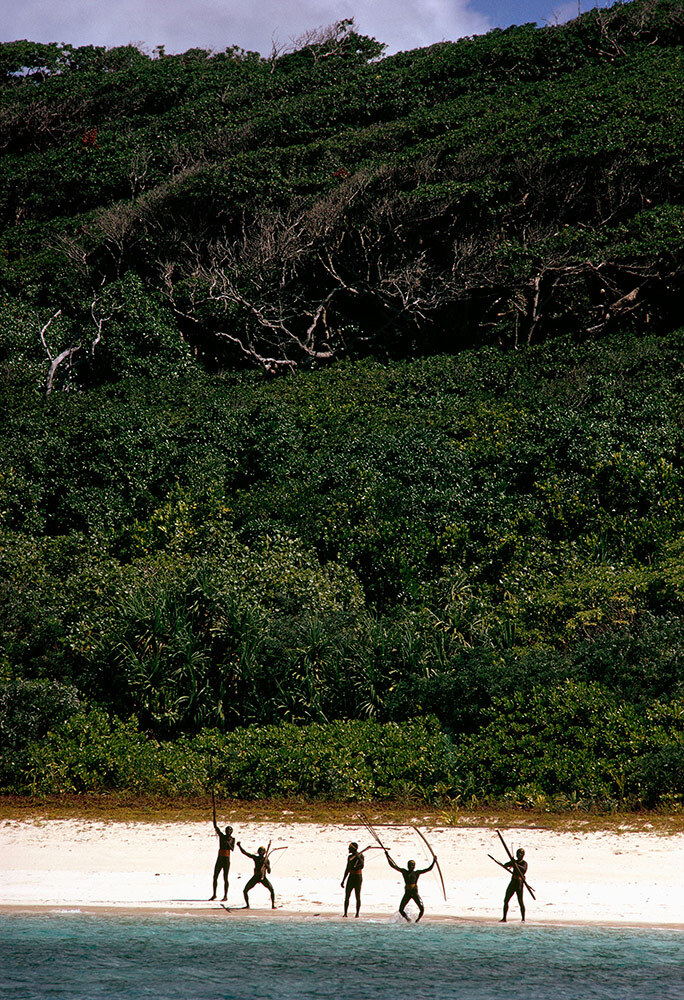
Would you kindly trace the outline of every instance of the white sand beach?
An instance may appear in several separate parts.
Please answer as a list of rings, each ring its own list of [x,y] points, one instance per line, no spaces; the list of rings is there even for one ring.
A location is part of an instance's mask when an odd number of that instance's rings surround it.
[[[217,842],[211,823],[109,822],[82,819],[46,820],[0,820],[0,908],[123,911],[133,909],[226,916],[219,902],[209,902]],[[608,925],[684,926],[684,834],[661,835],[655,832],[557,832],[535,828],[504,831],[511,848],[525,847],[529,882],[536,894],[536,902],[527,896],[527,923],[594,923]],[[301,823],[235,823],[235,836],[252,853],[262,844],[288,848],[272,855],[272,876],[279,909],[271,911],[267,890],[257,885],[249,896],[253,908],[245,915],[241,890],[252,873],[252,862],[236,850],[231,866],[228,905],[236,915],[341,917],[343,892],[340,886],[350,839],[365,848],[371,840],[362,826]],[[436,870],[422,876],[419,887],[425,906],[425,919],[499,920],[507,876],[487,855],[507,860],[493,829],[458,827],[424,828],[439,859],[448,894],[445,902]],[[361,918],[396,919],[403,886],[400,876],[390,869],[381,850],[367,851]],[[431,856],[412,828],[384,826],[377,829],[400,866],[412,857],[420,868],[428,865]],[[515,897],[508,916],[512,925],[520,921]]]

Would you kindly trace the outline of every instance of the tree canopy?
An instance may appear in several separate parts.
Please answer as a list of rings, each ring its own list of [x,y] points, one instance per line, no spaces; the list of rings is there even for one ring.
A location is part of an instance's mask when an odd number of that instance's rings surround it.
[[[634,0],[550,28],[527,25],[390,56],[346,20],[265,58],[236,48],[182,53],[14,42],[0,49],[0,789],[26,792],[124,788],[190,795],[206,780],[206,750],[220,753],[219,779],[227,795],[293,794],[572,804],[680,804],[684,743],[683,590],[684,498],[681,313],[684,233],[681,5],[673,0]]]

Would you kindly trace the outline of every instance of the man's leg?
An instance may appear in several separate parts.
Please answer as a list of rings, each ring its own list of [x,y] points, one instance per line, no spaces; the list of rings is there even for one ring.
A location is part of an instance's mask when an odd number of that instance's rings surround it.
[[[209,900],[214,900],[216,897],[216,893],[218,877],[219,873],[221,869],[222,858],[217,858],[214,869],[213,876],[212,895]]]
[[[276,908],[274,890],[270,882],[267,878],[263,878],[261,881],[268,890],[271,896],[272,908]]]
[[[503,915],[501,922],[506,922],[510,899],[511,899],[515,889],[512,882],[507,887],[504,900]]]
[[[356,908],[355,917],[358,918],[359,917],[361,902],[361,881],[359,880],[354,887],[356,899]]]
[[[349,902],[352,890],[352,883],[348,880],[345,885],[344,909],[343,916],[347,918],[348,908]]]
[[[225,859],[223,866],[224,888],[224,896],[223,898],[226,902],[228,894],[229,874],[229,867],[230,863],[228,859]]]
[[[424,912],[424,908],[421,897],[419,895],[416,890],[413,898],[419,909],[419,914],[415,922],[419,922],[422,917]]]
[[[248,896],[248,892],[256,885],[259,880],[256,875],[255,875],[250,878],[248,882],[245,886],[243,891],[243,895],[245,900],[245,908],[250,908]]]
[[[406,891],[403,896],[399,907],[399,911],[402,917],[408,922],[410,922],[410,919],[407,915],[405,911],[405,907],[408,902],[412,897],[411,891]]]
[[[525,919],[525,907],[523,897],[524,888],[521,883],[517,891],[517,896],[519,904],[521,914],[521,918],[524,923]]]

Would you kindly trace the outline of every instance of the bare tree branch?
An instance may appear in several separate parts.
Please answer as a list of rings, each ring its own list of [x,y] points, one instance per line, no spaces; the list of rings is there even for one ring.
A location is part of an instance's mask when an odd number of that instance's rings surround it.
[[[62,351],[58,356],[53,359],[50,367],[46,383],[46,396],[52,392],[54,377],[57,369],[61,363],[67,359],[71,362],[75,353],[81,350],[81,345],[76,345]]]
[[[50,318],[40,331],[40,339],[47,354],[50,365],[46,381],[46,395],[50,395],[54,387],[55,378],[58,368],[66,361],[72,366],[75,355],[84,349],[82,343],[75,343],[61,350],[57,355],[53,355],[47,342],[46,334],[52,322],[63,314],[61,308]],[[90,313],[96,329],[95,335],[91,341],[89,353],[93,357],[96,349],[102,338],[103,326],[113,318],[114,312],[106,316],[97,315],[96,308],[100,300],[96,296],[91,303]]]
[[[40,338],[49,360],[52,360],[52,355],[49,347],[46,341],[46,335],[47,331],[54,320],[61,316],[63,310],[59,309],[50,318],[40,331]]]

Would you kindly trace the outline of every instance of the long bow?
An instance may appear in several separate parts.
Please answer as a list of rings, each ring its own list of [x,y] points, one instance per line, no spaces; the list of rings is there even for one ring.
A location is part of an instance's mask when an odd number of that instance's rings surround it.
[[[445,902],[447,898],[444,880],[441,869],[434,853],[427,839],[421,831],[416,826],[412,826],[412,828],[422,839],[435,860],[435,865],[439,874],[444,896]]]

